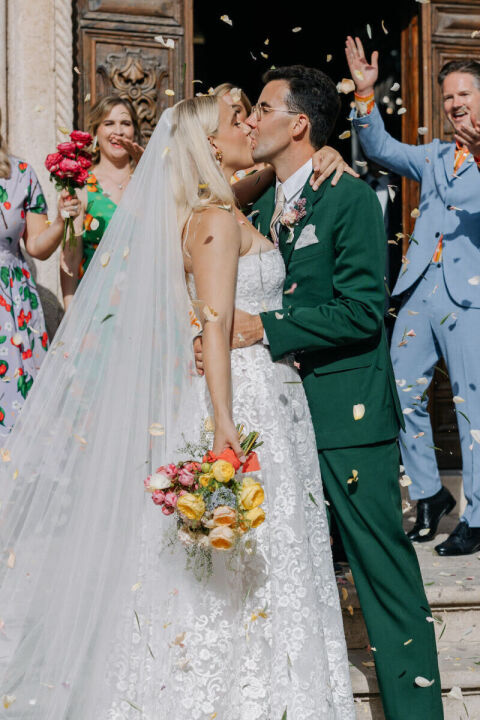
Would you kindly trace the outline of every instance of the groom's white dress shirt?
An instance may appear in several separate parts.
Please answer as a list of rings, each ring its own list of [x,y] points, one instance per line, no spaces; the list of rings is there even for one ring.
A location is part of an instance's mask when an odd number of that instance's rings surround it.
[[[296,201],[300,199],[302,191],[305,185],[313,171],[313,164],[311,158],[281,184],[277,177],[275,192],[275,205],[277,201],[278,191],[279,187],[282,187],[285,199],[284,213],[290,210]],[[279,219],[274,228],[279,236],[281,224]],[[268,338],[264,330],[263,341],[264,345],[269,345]]]
[[[290,210],[296,201],[300,199],[302,191],[305,185],[313,171],[312,159],[311,158],[281,184],[277,177],[275,193],[275,205],[277,201],[278,190],[281,185],[285,198],[284,213]],[[275,228],[278,236],[280,229],[280,221],[277,221]]]

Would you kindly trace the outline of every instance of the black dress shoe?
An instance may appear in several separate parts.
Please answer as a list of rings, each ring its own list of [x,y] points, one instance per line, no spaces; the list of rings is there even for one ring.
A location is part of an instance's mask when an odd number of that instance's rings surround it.
[[[417,502],[417,514],[416,521],[412,529],[407,534],[411,541],[422,542],[427,542],[435,537],[440,519],[445,515],[449,514],[456,505],[456,501],[448,490],[444,486],[435,495]]]
[[[435,547],[436,552],[441,556],[454,556],[471,554],[480,550],[480,527],[470,527],[465,521],[461,521],[447,539],[442,543]]]

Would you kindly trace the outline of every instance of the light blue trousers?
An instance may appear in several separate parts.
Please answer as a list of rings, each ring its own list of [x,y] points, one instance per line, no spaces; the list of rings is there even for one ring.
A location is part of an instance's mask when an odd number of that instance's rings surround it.
[[[406,424],[406,431],[401,433],[401,450],[406,472],[411,477],[410,496],[413,500],[431,497],[442,488],[435,455],[426,389],[430,384],[438,361],[443,357],[447,366],[454,395],[465,401],[455,404],[462,451],[464,493],[468,504],[462,518],[472,527],[480,527],[480,443],[475,441],[470,430],[480,431],[480,309],[458,306],[451,298],[445,285],[442,265],[432,263],[413,289],[405,295],[393,332],[391,353],[397,386]],[[472,276],[478,269],[472,268]]]

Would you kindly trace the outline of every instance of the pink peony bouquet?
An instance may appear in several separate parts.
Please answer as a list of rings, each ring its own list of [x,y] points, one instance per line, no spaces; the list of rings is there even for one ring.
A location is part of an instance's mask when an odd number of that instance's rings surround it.
[[[50,174],[50,180],[55,183],[55,187],[58,192],[66,189],[72,197],[76,189],[84,186],[88,177],[88,170],[92,164],[92,156],[86,149],[93,141],[92,136],[86,132],[75,130],[70,133],[70,141],[61,143],[57,147],[57,151],[48,155],[45,161],[45,165]],[[69,247],[75,246],[75,236],[73,218],[66,216],[62,248],[69,234]]]
[[[243,466],[230,448],[217,456],[210,451],[203,456],[202,461],[189,460],[160,467],[144,480],[145,490],[151,494],[153,503],[160,507],[164,515],[176,514],[178,538],[186,548],[194,551],[199,549],[208,551],[212,549],[226,551],[232,549],[244,534],[261,525],[265,518],[265,512],[261,506],[265,498],[263,487],[257,478],[249,474],[261,470],[255,450],[258,445],[258,433],[253,432],[243,437],[239,428],[241,445],[247,459]]]

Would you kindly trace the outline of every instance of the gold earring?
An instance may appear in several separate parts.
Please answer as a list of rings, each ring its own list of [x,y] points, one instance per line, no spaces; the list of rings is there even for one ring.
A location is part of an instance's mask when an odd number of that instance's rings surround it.
[[[218,163],[220,164],[223,159],[223,153],[222,151],[217,149],[215,154],[215,158]]]

